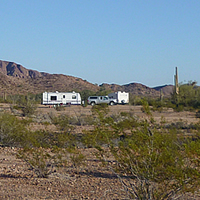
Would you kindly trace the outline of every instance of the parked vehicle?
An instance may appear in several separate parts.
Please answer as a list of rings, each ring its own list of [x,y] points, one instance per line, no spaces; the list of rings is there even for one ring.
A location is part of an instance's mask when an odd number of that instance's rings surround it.
[[[71,104],[76,105],[81,105],[81,97],[79,93],[74,92],[74,91],[70,93],[71,92],[65,93],[67,92],[61,92],[55,91],[57,92],[44,92],[43,95],[43,99],[42,104],[45,105],[67,105]]]
[[[117,92],[108,94],[108,97],[111,99],[115,99],[117,104],[128,104],[129,102],[129,93],[119,91]]]
[[[117,104],[116,103],[116,99],[112,99],[107,96],[89,96],[88,99],[88,104],[92,105],[92,106],[96,104],[100,104],[105,103],[111,105]]]

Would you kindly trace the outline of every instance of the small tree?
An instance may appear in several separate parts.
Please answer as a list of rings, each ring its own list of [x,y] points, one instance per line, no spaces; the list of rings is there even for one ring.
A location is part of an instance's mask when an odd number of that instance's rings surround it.
[[[22,112],[23,116],[30,116],[34,114],[37,108],[37,105],[35,100],[32,96],[32,99],[31,96],[27,95],[28,96],[20,96],[19,100],[17,102],[18,106],[21,107]]]
[[[95,95],[95,92],[94,92],[90,90],[84,90],[80,92],[81,98],[83,102],[84,100],[85,105],[87,105],[87,100],[89,96],[91,96]]]

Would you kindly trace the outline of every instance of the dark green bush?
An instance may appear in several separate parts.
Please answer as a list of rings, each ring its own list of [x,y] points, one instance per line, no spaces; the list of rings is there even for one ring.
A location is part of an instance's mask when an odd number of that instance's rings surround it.
[[[21,107],[22,113],[23,116],[27,116],[29,117],[34,114],[37,108],[37,105],[35,99],[31,97],[29,95],[27,96],[20,96],[18,100],[17,99],[17,103],[18,107]]]
[[[22,145],[25,141],[27,137],[28,131],[26,128],[25,123],[14,116],[8,113],[2,113],[0,116],[0,141],[2,145],[9,146],[22,146]]]

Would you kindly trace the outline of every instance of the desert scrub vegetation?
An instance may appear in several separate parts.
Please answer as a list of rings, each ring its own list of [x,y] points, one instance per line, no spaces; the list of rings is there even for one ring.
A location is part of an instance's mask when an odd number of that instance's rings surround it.
[[[35,99],[28,95],[29,96],[23,96],[19,99],[17,103],[18,103],[19,107],[21,107],[23,117],[24,116],[30,116],[34,114],[37,108],[37,105]]]
[[[29,123],[29,120],[22,120],[11,114],[7,113],[1,113],[0,118],[0,145],[5,146],[15,147],[18,149],[17,154],[17,158],[21,159],[29,165],[31,170],[39,177],[47,178],[51,173],[55,172],[58,167],[66,167],[70,165],[71,162],[74,167],[77,167],[84,162],[84,157],[76,146],[76,141],[74,135],[70,132],[74,129],[70,129],[67,125],[66,121],[59,122],[58,131],[54,132],[43,130],[31,131],[27,128]]]
[[[130,105],[142,105],[144,108],[144,102],[147,102],[150,107],[151,110],[154,111],[162,112],[164,108],[172,108],[174,111],[179,112],[187,110],[185,111],[196,111],[200,109],[200,87],[196,86],[196,82],[192,81],[187,81],[189,82],[185,84],[181,83],[179,85],[179,92],[177,95],[174,90],[174,92],[172,92],[170,97],[155,98],[143,97],[139,97],[132,94],[130,94],[130,98],[129,99]],[[199,116],[197,111],[197,117]]]
[[[35,173],[38,177],[47,178],[51,173],[55,172],[57,168],[62,167],[68,167],[71,162],[74,167],[81,165],[84,161],[84,157],[78,149],[76,148],[74,136],[67,132],[57,132],[57,133],[39,130],[31,133],[26,139],[26,143],[22,146],[24,147],[18,151],[17,157],[25,161]]]
[[[65,168],[71,166],[76,168],[84,163],[85,158],[82,153],[85,150],[77,148],[77,143],[83,143],[82,147],[87,148],[95,148],[97,157],[114,175],[118,177],[122,185],[118,185],[120,190],[123,186],[129,199],[172,199],[179,198],[187,192],[194,192],[199,189],[200,173],[199,169],[200,147],[199,136],[200,138],[200,124],[187,124],[182,121],[167,124],[163,116],[161,124],[156,123],[153,117],[148,103],[144,101],[143,112],[147,115],[147,119],[140,119],[134,115],[134,111],[126,112],[120,112],[114,115],[109,113],[109,106],[106,104],[96,105],[91,108],[92,115],[88,116],[81,113],[77,113],[72,117],[68,115],[62,115],[50,116],[51,121],[57,128],[56,132],[44,130],[31,131],[27,128],[29,121],[22,120],[8,113],[1,113],[0,123],[1,145],[21,147],[17,153],[17,157],[26,162],[38,177],[46,178],[60,167]],[[83,126],[88,124],[92,125],[89,130],[87,128],[81,135],[75,134],[74,126]],[[191,135],[187,135],[185,130],[194,130]]]
[[[74,111],[74,115],[70,116],[70,115],[66,113],[58,115],[60,116],[51,115],[49,116],[51,120],[52,123],[61,129],[66,129],[70,128],[73,129],[75,125],[76,126],[79,126],[92,125],[94,120],[93,116],[84,114],[85,113],[78,113]]]
[[[42,101],[42,93],[37,94],[33,94],[29,93],[28,95],[21,95],[17,94],[13,95],[9,95],[5,93],[4,93],[3,97],[0,97],[0,103],[6,103],[15,104],[20,100],[18,99],[24,98],[28,96],[31,99],[33,99],[37,102],[35,103],[39,103],[39,105]]]
[[[149,112],[149,107],[145,105],[144,111],[148,108],[146,113],[149,117],[149,120],[138,120],[127,114],[124,121],[114,121],[113,118],[107,115],[108,111],[108,107],[98,105],[94,107],[93,114],[96,118],[93,130],[85,130],[84,144],[90,147],[96,148],[98,152],[96,155],[102,162],[105,165],[119,178],[127,194],[130,199],[169,199],[180,198],[186,192],[193,192],[199,189],[200,175],[200,147],[199,132],[196,133],[191,137],[178,134],[176,129],[166,129],[156,124]]]
[[[200,88],[196,86],[196,83],[191,81],[190,81],[186,84],[181,84],[180,83],[179,92],[177,95],[174,91],[171,96],[171,104],[172,104],[175,111],[181,111],[186,110],[195,111],[195,110],[200,108]]]
[[[23,96],[25,95],[14,95],[10,97],[10,103],[11,101],[10,107],[11,111],[15,112],[13,111],[15,110],[19,110],[21,111],[21,115],[29,117],[33,115],[34,114],[35,114],[37,107],[37,102],[35,98],[35,96],[28,94],[30,95]]]
[[[28,132],[26,128],[26,122],[25,120],[21,120],[16,117],[13,115],[5,112],[0,114],[0,141],[1,145],[6,146],[19,146],[24,142]]]

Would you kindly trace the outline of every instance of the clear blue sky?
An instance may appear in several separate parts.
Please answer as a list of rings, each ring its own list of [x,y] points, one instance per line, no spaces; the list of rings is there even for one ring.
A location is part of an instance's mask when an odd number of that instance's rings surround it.
[[[69,75],[79,77],[92,83],[102,84],[103,83],[115,83],[120,85],[134,82],[141,83],[150,87],[167,84],[173,84],[173,79],[176,65],[179,71],[179,82],[195,80],[200,84],[200,0],[0,0],[0,46],[0,59],[15,62],[22,65],[27,68],[44,72]]]

